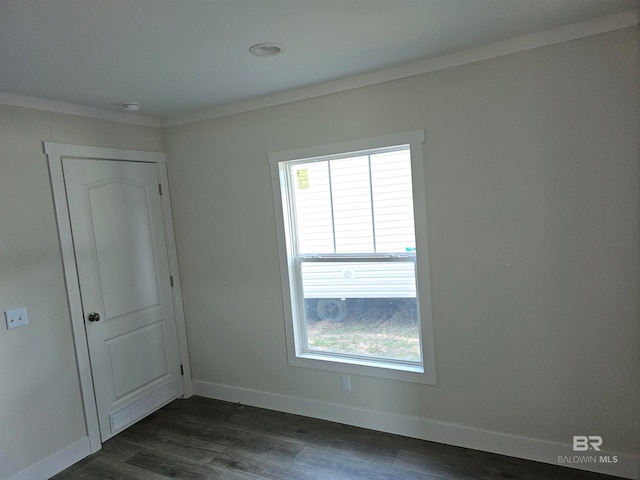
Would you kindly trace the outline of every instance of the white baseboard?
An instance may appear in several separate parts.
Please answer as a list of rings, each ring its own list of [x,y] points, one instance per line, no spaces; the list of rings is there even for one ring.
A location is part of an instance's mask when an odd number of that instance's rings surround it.
[[[472,428],[456,424],[435,421],[419,417],[413,417],[368,410],[288,396],[216,384],[193,380],[193,394],[201,396],[295,414],[317,418],[405,436],[551,464],[559,465],[559,457],[564,459],[563,466],[631,479],[638,479],[640,468],[640,457],[636,456],[602,451],[595,456],[588,452],[573,452],[572,445]],[[603,456],[611,460],[616,459],[617,463],[606,463],[599,460]]]
[[[88,437],[83,437],[75,442],[22,471],[12,476],[8,480],[46,480],[50,478],[84,458],[91,453]]]

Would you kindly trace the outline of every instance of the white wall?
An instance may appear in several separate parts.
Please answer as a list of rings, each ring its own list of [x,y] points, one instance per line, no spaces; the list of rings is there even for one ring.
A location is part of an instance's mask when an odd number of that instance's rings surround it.
[[[574,435],[602,435],[606,450],[637,455],[640,449],[639,201],[639,105],[638,28],[632,28],[400,80],[275,107],[164,129],[167,150],[193,373],[198,381],[419,418],[568,445]],[[351,392],[341,392],[339,374],[287,366],[274,216],[267,153],[400,132],[425,129],[425,175],[438,386],[430,386],[353,376]]]
[[[62,266],[46,158],[42,149],[42,142],[47,141],[159,151],[164,150],[160,129],[150,128],[15,107],[0,106],[0,302],[0,311],[26,305],[30,325],[9,331],[4,327],[4,315],[0,327],[0,479],[7,479],[57,453],[86,436]]]

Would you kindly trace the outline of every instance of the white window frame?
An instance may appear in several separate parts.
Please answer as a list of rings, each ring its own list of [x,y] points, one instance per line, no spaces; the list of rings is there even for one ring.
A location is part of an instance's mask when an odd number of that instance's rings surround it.
[[[303,367],[435,385],[436,381],[434,344],[427,243],[426,200],[422,145],[424,141],[424,130],[396,134],[272,153],[268,155],[271,173],[281,276],[288,362],[290,366]],[[296,289],[293,278],[297,275],[296,260],[290,253],[292,249],[288,243],[291,236],[287,234],[290,224],[287,212],[287,190],[280,187],[287,182],[284,162],[299,160],[311,160],[321,157],[344,155],[353,156],[373,150],[394,147],[408,144],[410,148],[415,232],[417,249],[415,254],[417,295],[421,329],[422,364],[376,359],[364,359],[326,353],[319,354],[303,351],[303,342],[296,320],[301,313],[293,311]],[[349,262],[355,255],[349,255]]]

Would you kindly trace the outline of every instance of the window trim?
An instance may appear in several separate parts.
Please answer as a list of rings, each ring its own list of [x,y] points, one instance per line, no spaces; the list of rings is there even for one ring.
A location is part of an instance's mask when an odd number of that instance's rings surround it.
[[[424,140],[424,130],[408,132],[272,153],[268,155],[271,174],[275,214],[284,312],[286,342],[288,362],[290,366],[304,367],[358,375],[364,375],[434,385],[436,381],[434,344],[427,242],[426,202],[422,144]],[[292,251],[287,232],[290,227],[288,217],[283,211],[288,192],[281,189],[281,185],[287,185],[286,177],[280,168],[279,163],[297,160],[313,161],[314,159],[323,160],[328,156],[335,158],[339,156],[350,157],[376,149],[392,149],[401,145],[409,145],[411,161],[414,217],[416,244],[420,246],[416,251],[416,286],[418,293],[421,327],[422,366],[407,365],[397,361],[370,360],[334,354],[307,353],[300,351],[295,338],[300,334],[292,309],[295,292],[290,282],[290,272],[295,272],[291,263],[295,260],[289,257],[288,252]]]

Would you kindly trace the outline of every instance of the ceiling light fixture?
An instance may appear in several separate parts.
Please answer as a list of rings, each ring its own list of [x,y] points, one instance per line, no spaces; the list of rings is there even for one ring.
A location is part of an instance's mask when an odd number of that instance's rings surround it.
[[[125,102],[121,104],[121,106],[125,111],[132,112],[136,112],[140,110],[141,106],[141,104],[137,102]]]
[[[282,54],[286,49],[286,45],[281,43],[271,42],[264,42],[251,46],[249,50],[252,55],[263,57],[274,56]]]

